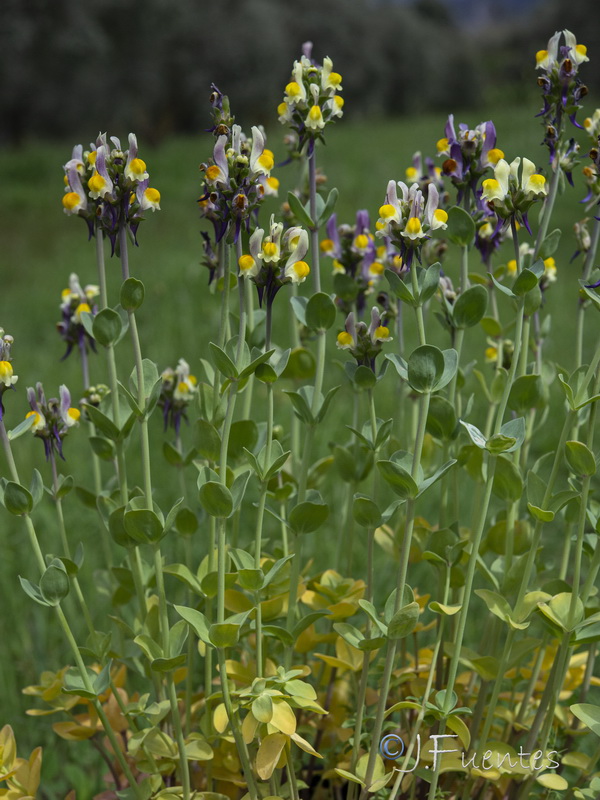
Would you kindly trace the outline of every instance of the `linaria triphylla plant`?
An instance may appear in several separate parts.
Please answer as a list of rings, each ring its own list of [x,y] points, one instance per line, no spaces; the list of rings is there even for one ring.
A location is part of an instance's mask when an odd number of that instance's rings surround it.
[[[599,296],[600,108],[579,124],[586,48],[564,30],[535,55],[547,164],[499,148],[493,121],[459,125],[451,114],[431,157],[418,152],[402,177],[390,175],[377,209],[357,208],[346,222],[335,211],[338,196],[316,163],[330,126],[343,118],[342,78],[328,57],[317,63],[308,42],[292,70],[276,113],[285,133],[286,161],[277,169],[262,126],[242,131],[223,92],[211,87],[212,145],[204,141],[198,200],[208,292],[196,302],[209,334],[160,366],[144,355],[136,321],[144,312],[145,285],[135,276],[144,244],[138,226],[162,207],[133,133],[126,143],[102,133],[87,150],[77,144],[64,167],[64,214],[84,219],[93,256],[65,281],[57,329],[69,356],[81,363],[81,384],[59,387],[56,398],[23,369],[17,340],[0,330],[0,434],[5,460],[0,496],[33,555],[19,584],[47,623],[62,630],[71,658],[60,664],[51,652],[37,685],[25,687],[34,715],[54,714],[56,736],[96,746],[107,774],[98,773],[97,798],[212,800],[463,798],[599,797],[600,706],[593,701],[600,630],[596,418],[600,389]],[[8,724],[0,733],[0,795],[13,800],[46,794],[40,747],[24,759]],[[587,217],[575,223],[572,267],[554,261],[562,231],[551,224],[556,197],[583,169]],[[555,363],[545,298],[558,284],[574,313],[574,356],[567,369]],[[84,562],[88,532],[70,528],[62,505],[80,502],[93,509],[104,561],[92,567],[107,591],[98,596]],[[286,163],[300,164],[300,180],[276,213],[265,213],[264,198],[277,196]],[[38,449],[39,465],[30,476],[19,472],[13,449]],[[89,437],[89,463],[71,463],[70,440]],[[135,358],[130,376],[121,372],[114,352],[129,340]],[[122,281],[119,297],[108,295],[106,270],[119,261]],[[582,148],[573,135],[577,127],[589,138]],[[378,416],[392,397],[393,415]],[[40,504],[50,509],[39,526]]]

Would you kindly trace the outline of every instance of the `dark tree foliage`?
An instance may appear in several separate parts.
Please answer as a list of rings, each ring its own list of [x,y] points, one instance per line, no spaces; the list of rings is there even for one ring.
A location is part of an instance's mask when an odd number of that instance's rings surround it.
[[[298,57],[303,40],[313,40],[316,58],[329,55],[343,75],[347,114],[369,116],[468,106],[479,99],[480,82],[474,79],[476,57],[471,43],[436,0],[410,5],[364,0],[305,0],[300,4],[271,0],[94,0],[3,0],[0,9],[0,142],[16,144],[28,136],[69,137],[75,140],[105,130],[124,132],[132,128],[146,139],[157,140],[173,132],[195,132],[208,126],[207,101],[212,80],[230,96],[239,121],[272,121],[294,58]]]

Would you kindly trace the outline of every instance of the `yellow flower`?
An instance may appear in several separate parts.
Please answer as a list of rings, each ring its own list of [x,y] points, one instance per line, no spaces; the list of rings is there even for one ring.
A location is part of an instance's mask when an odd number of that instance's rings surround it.
[[[547,282],[555,282],[556,280],[557,269],[554,257],[549,257],[546,259],[544,259],[544,265],[545,269],[544,276]]]
[[[498,180],[489,178],[483,181],[482,186],[483,191],[482,193],[482,197],[489,201],[496,200],[503,200],[505,196],[505,193]]]
[[[369,273],[374,276],[379,276],[383,275],[385,268],[381,262],[375,261],[369,266]]]
[[[268,241],[264,243],[262,251],[263,259],[266,262],[277,260],[279,257],[279,248],[276,243]]]
[[[161,197],[160,192],[156,189],[148,186],[145,190],[142,196],[141,209],[144,210],[150,209],[153,211],[160,210],[160,201]]]
[[[81,313],[91,313],[91,309],[88,303],[80,303],[77,307],[75,311],[74,318],[77,323],[82,324]]]
[[[0,385],[3,385],[8,388],[9,387],[17,382],[18,376],[13,375],[13,369],[12,364],[8,361],[0,361]]]
[[[448,215],[446,211],[442,209],[437,209],[433,214],[431,228],[436,229],[442,227],[446,225],[448,219]]]
[[[304,281],[310,272],[310,266],[304,261],[300,260],[287,266],[285,270],[285,275],[287,278],[291,278],[292,282],[296,284]]]
[[[497,361],[498,353],[498,348],[494,346],[488,346],[485,351],[485,361],[488,363],[494,363]]]
[[[405,229],[402,233],[403,236],[412,240],[419,238],[425,235],[422,230],[421,220],[417,217],[410,217],[407,221]]]
[[[517,264],[516,259],[512,259],[507,262],[507,269],[510,274],[516,274],[517,270]]]
[[[64,419],[67,427],[71,427],[75,425],[80,421],[81,413],[79,409],[72,407],[67,410]]]
[[[100,194],[107,184],[105,180],[100,174],[96,173],[88,180],[88,186],[93,196],[100,196]]]
[[[78,206],[81,207],[81,198],[77,192],[68,192],[63,195],[62,199],[62,203],[65,210],[72,213],[76,210]]]
[[[293,103],[299,102],[302,98],[303,93],[301,85],[297,81],[292,81],[285,86],[285,92],[288,96],[289,101]]]
[[[348,349],[352,347],[354,341],[352,335],[346,331],[343,331],[338,334],[336,345],[341,349]]]
[[[334,242],[330,239],[325,239],[320,242],[320,251],[326,254],[330,254],[335,248]]]
[[[147,179],[150,176],[146,170],[146,164],[142,159],[135,157],[126,166],[124,171],[127,178],[137,182]]]
[[[354,247],[360,251],[366,250],[369,244],[369,237],[365,234],[360,234],[354,238]]]
[[[489,163],[493,165],[497,164],[500,159],[504,158],[504,153],[501,149],[497,148],[491,148],[487,155],[487,159]]]
[[[254,258],[250,255],[246,254],[241,256],[238,261],[238,265],[241,273],[244,277],[249,278],[253,277],[259,272],[259,266]]]
[[[34,433],[39,430],[43,429],[45,427],[46,423],[44,416],[40,413],[33,410],[26,414],[25,420],[34,417],[34,421],[32,425],[30,430]]]
[[[307,117],[306,116],[305,125],[312,130],[318,130],[323,128],[325,124],[320,106],[315,104],[310,107]]]
[[[374,337],[375,341],[391,341],[390,333],[389,329],[385,326],[378,326],[374,333]]]
[[[280,185],[280,181],[275,177],[272,176],[265,179],[265,194],[270,195],[276,196]]]

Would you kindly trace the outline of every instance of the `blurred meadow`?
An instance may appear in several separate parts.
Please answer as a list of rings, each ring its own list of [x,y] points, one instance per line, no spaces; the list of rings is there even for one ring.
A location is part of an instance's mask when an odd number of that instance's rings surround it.
[[[61,204],[63,169],[74,144],[94,140],[98,125],[125,141],[134,119],[122,110],[123,96],[114,80],[107,99],[115,98],[115,115],[103,123],[96,108],[88,115],[81,85],[77,119],[68,104],[69,135],[59,123],[49,139],[36,120],[18,130],[7,122],[0,151],[0,325],[16,339],[13,352],[18,391],[4,396],[9,426],[14,426],[29,411],[24,389],[41,379],[50,397],[66,382],[77,399],[81,380],[77,352],[63,362],[64,345],[56,331],[61,293],[72,271],[79,275],[82,285],[97,282],[93,246],[83,220],[64,216]],[[531,59],[555,29],[553,21],[545,22],[525,56],[524,79],[515,60],[486,58],[484,78],[476,74],[477,56],[467,53],[462,65],[455,59],[457,91],[422,102],[405,98],[403,114],[390,115],[394,94],[369,109],[367,77],[353,87],[352,76],[360,73],[364,48],[356,54],[356,65],[330,52],[343,75],[349,115],[334,126],[317,158],[329,186],[339,188],[338,221],[353,224],[357,209],[367,209],[374,224],[389,179],[403,180],[415,150],[434,158],[436,141],[442,137],[448,113],[472,126],[492,118],[507,160],[524,155],[547,171],[547,152],[541,145],[543,131],[534,116],[541,106]],[[154,130],[146,118],[137,129],[140,153],[151,169],[153,185],[161,191],[161,213],[148,214],[138,233],[139,246],[130,252],[132,274],[145,281],[146,300],[138,319],[145,354],[157,362],[159,371],[185,357],[197,375],[210,333],[218,324],[219,302],[208,286],[208,272],[202,264],[201,224],[196,205],[201,189],[199,165],[212,152],[213,136],[202,130],[209,126],[210,62],[192,89],[195,105],[186,121],[161,117],[166,136]],[[4,645],[0,659],[0,725],[10,722],[23,749],[44,745],[44,797],[63,797],[67,789],[77,785],[79,798],[89,797],[97,787],[98,759],[87,743],[69,744],[54,736],[49,719],[24,716],[30,704],[21,689],[37,681],[42,667],[56,670],[70,660],[57,628],[47,625],[47,614],[23,595],[17,578],[34,574],[21,525],[3,513],[0,519],[1,554],[0,563],[0,637]],[[581,260],[570,261],[576,249],[572,226],[586,215],[579,201],[586,194],[579,169],[574,174],[575,188],[567,186],[558,199],[551,227],[564,229],[556,257],[558,280],[545,295],[545,312],[553,321],[545,347],[551,359],[568,368],[573,354],[577,296],[572,289],[581,270]],[[288,76],[285,70],[271,69],[267,94],[271,102],[245,98],[240,123],[265,125],[268,145],[274,152],[276,163],[284,160],[283,129],[276,124],[275,104]],[[82,582],[93,584],[95,554],[100,552],[97,518],[72,492],[64,503],[67,520],[84,544],[86,555]],[[26,435],[15,446],[19,469],[27,476],[35,465],[48,477],[41,443]],[[328,52],[306,19],[277,50],[288,64],[297,56],[304,35],[313,39],[318,57]],[[418,94],[422,83],[434,84],[445,67],[439,62],[424,76],[406,55],[396,78]],[[336,545],[335,514],[307,549],[325,566]],[[278,198],[268,200],[262,213],[264,222],[298,180],[296,163],[274,171],[281,183]],[[332,414],[326,436],[319,443],[323,458],[330,453],[330,443],[346,439],[346,413]],[[69,474],[69,458],[82,465],[88,446],[82,431],[68,439],[62,471]],[[400,413],[396,402],[397,377],[389,371],[379,414],[383,419]],[[175,496],[176,471],[162,460],[160,493]],[[40,532],[54,542],[52,509],[47,504],[37,513]],[[122,280],[117,259],[107,259],[110,295],[114,298]],[[591,81],[581,119],[600,104],[600,85]],[[443,268],[453,279],[459,275],[458,249],[451,244]],[[281,291],[275,307],[283,326],[290,313],[288,286]],[[105,361],[101,354],[91,360],[92,382],[106,382]],[[224,78],[220,88],[231,95],[233,109],[248,76],[238,74],[232,91]],[[490,76],[499,64],[506,64],[515,79],[495,85]],[[498,30],[489,34],[498,53],[516,48],[509,36],[498,43]],[[475,395],[475,417],[481,417],[484,403],[472,374],[468,379]],[[156,444],[164,438],[158,413],[151,421],[151,435]],[[324,291],[331,291],[331,261],[322,259]],[[108,605],[102,580],[96,582],[97,609]],[[345,387],[334,400],[341,407],[351,403],[351,392]],[[430,23],[424,15],[423,30],[431,23],[438,37],[450,18]],[[406,320],[407,349],[416,342],[411,317]],[[512,257],[510,245],[496,257],[495,267]],[[195,432],[184,425],[182,436],[189,446],[194,443]],[[448,336],[440,325],[435,343],[448,347]],[[81,755],[67,763],[62,753],[72,746]],[[600,50],[587,44],[595,69],[600,61]],[[92,481],[90,472],[74,475],[77,486]],[[289,400],[276,390],[275,407],[289,407]],[[123,344],[116,354],[130,364],[129,345]],[[465,363],[484,354],[470,350],[467,336]],[[328,343],[331,359],[337,359],[333,330]],[[482,264],[473,256],[469,271],[482,273]],[[589,32],[567,21],[580,40]],[[543,450],[546,435],[557,432],[540,430],[538,443]],[[435,10],[446,13],[444,4],[420,3]],[[363,112],[351,113],[352,104],[360,102],[364,98]],[[345,35],[329,27],[329,42]],[[335,474],[328,475],[331,496],[335,496]],[[551,402],[560,402],[556,386],[551,387]],[[343,375],[328,374],[326,388]],[[136,108],[147,102],[142,86]],[[587,149],[581,130],[572,132]],[[235,42],[229,39],[222,45],[233,51]],[[250,111],[253,101],[259,110],[255,118]],[[549,527],[558,542],[561,530]],[[148,97],[147,115],[152,113],[152,97]],[[372,77],[374,91],[378,90],[376,71]],[[525,42],[523,27],[514,32]],[[4,113],[12,111],[4,96]],[[510,32],[510,21],[503,20],[504,30]],[[359,27],[347,36],[359,38]],[[570,291],[561,289],[568,276]],[[344,326],[341,314],[335,332]],[[354,559],[363,557],[359,544]],[[378,62],[371,52],[366,62]],[[584,361],[591,355],[585,344]]]

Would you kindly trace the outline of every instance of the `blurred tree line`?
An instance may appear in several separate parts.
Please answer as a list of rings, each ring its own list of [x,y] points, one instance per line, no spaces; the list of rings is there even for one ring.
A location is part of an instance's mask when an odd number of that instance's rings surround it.
[[[567,26],[589,44],[598,86],[600,50],[598,27],[590,25],[598,0],[546,1],[529,20],[501,19],[481,30],[474,30],[465,19],[453,16],[451,0],[418,0],[410,4],[388,0],[303,0],[294,4],[279,0],[24,0],[2,0],[0,7],[0,143],[17,144],[30,136],[82,138],[92,130],[136,131],[147,140],[157,141],[172,133],[199,131],[208,125],[207,102],[213,80],[230,98],[240,123],[271,121],[303,41],[312,39],[317,60],[329,55],[342,75],[348,114],[366,117],[468,107],[481,103],[488,93],[524,81],[536,91],[531,71],[533,54],[556,29]]]

